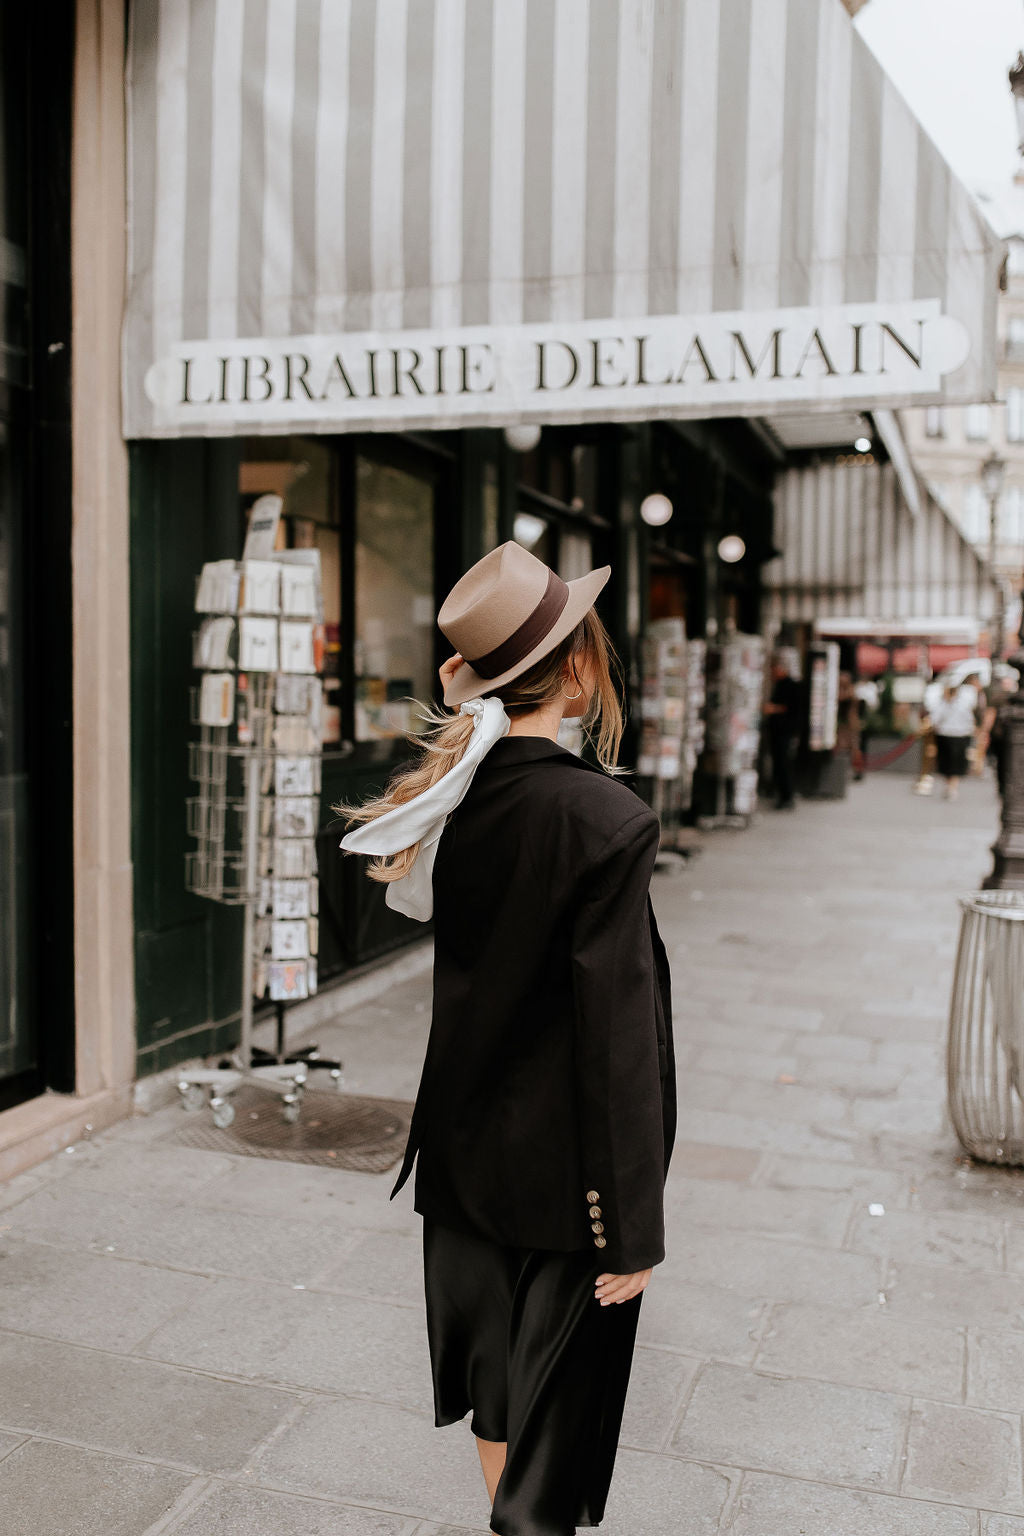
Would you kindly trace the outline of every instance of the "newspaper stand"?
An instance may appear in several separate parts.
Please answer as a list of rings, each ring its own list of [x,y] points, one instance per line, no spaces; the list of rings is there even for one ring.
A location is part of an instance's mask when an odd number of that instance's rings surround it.
[[[192,693],[192,719],[198,735],[189,745],[189,773],[196,791],[188,800],[188,831],[196,846],[186,854],[186,888],[202,898],[244,908],[239,1043],[229,1063],[180,1071],[178,1086],[185,1108],[198,1109],[208,1100],[216,1125],[228,1127],[236,1115],[230,1096],[244,1080],[281,1095],[283,1119],[297,1121],[309,1070],[324,1069],[340,1087],[341,1063],[321,1059],[315,1045],[286,1056],[283,1051],[283,1005],[314,994],[317,986],[318,894],[315,841],[319,817],[322,688],[318,673],[323,633],[318,551],[272,551],[281,499],[265,496],[254,508],[242,561],[217,561],[203,567],[195,603],[200,622],[194,638],[193,661],[201,675]],[[275,1055],[252,1046],[254,1000],[268,992],[278,1007],[279,1051]]]
[[[760,740],[761,701],[764,683],[765,643],[761,636],[732,632],[723,642],[707,648],[707,748],[716,783],[715,813],[700,818],[701,827],[710,830],[717,827],[741,828],[747,826],[757,809],[757,764]]]

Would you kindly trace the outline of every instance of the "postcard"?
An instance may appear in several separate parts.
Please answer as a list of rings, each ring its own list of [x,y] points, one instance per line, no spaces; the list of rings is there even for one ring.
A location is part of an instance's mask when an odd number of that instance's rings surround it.
[[[304,961],[288,963],[272,960],[267,967],[270,996],[272,1000],[285,1002],[301,999],[310,995],[308,980],[308,963]]]
[[[317,828],[317,816],[318,806],[316,797],[288,797],[278,796],[274,802],[274,825],[275,835],[279,838],[310,838],[315,835]]]
[[[278,628],[276,619],[246,616],[239,620],[239,651],[238,666],[244,670],[256,672],[275,672],[278,668]]]
[[[311,622],[299,619],[282,619],[280,623],[280,670],[284,673],[310,674],[316,672],[313,626]]]
[[[309,943],[308,920],[280,920],[276,919],[272,922],[271,952],[273,960],[305,959],[309,952]]]
[[[310,891],[310,882],[305,879],[274,879],[273,884],[273,915],[275,919],[299,919],[309,917],[311,908]]]
[[[196,611],[203,613],[233,613],[238,610],[239,570],[235,560],[221,560],[204,563],[198,583],[195,604]]]
[[[280,609],[280,567],[274,560],[244,560],[242,564],[242,576],[240,594],[240,611],[244,613],[277,614]]]
[[[234,674],[227,672],[208,672],[203,675],[200,687],[199,712],[200,724],[211,727],[225,727],[232,723],[234,716],[235,684]]]
[[[315,872],[315,846],[312,838],[298,838],[276,837],[273,844],[273,872],[275,877],[287,879],[306,877]]]
[[[317,786],[313,759],[307,755],[294,757],[278,757],[275,762],[275,793],[280,796],[309,796],[317,792]]]

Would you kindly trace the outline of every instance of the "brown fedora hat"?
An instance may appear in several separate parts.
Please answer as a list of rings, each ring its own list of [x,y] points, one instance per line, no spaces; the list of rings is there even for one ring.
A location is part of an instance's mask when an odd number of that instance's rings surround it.
[[[612,568],[606,565],[568,583],[524,547],[510,540],[487,554],[459,579],[445,600],[438,615],[438,626],[463,660],[445,694],[444,704],[453,707],[496,690],[525,672],[566,638],[590,609],[608,579]]]

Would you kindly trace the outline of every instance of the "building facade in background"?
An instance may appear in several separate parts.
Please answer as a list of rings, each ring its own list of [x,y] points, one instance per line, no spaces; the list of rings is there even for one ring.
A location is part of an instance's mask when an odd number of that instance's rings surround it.
[[[999,371],[996,400],[951,407],[938,406],[901,412],[906,437],[917,467],[935,497],[986,561],[994,554],[995,575],[1016,595],[1019,591],[1024,570],[1024,189],[1016,188],[1016,197],[1003,199],[1004,215],[1013,203],[1019,203],[1019,222],[1007,239],[1005,286],[998,304]],[[985,483],[984,466],[995,457],[1003,464],[995,512],[995,542],[992,548],[991,497]],[[1016,630],[1020,617],[1019,606],[1011,627]]]

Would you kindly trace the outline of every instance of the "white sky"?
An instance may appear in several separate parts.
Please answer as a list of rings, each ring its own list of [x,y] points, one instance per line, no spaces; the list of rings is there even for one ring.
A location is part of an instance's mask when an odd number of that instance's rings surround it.
[[[1011,180],[1016,166],[1016,122],[1006,73],[1024,42],[1024,3],[1020,0],[868,0],[854,23],[956,173],[971,189]]]

